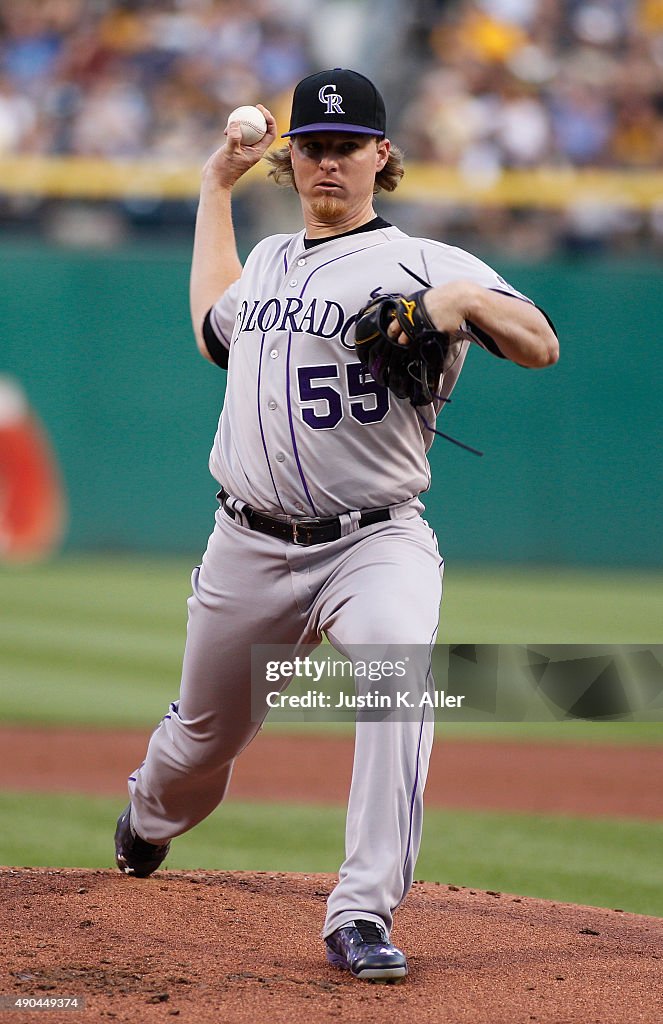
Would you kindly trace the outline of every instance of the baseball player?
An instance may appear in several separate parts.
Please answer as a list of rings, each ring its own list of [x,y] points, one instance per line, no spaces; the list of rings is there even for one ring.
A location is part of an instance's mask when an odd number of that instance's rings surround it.
[[[374,192],[397,187],[403,158],[387,138],[384,102],[374,84],[353,70],[333,69],[305,78],[295,89],[287,145],[270,157],[273,176],[294,186],[301,202],[304,230],[263,239],[241,267],[231,221],[231,190],[239,178],[265,154],[278,132],[266,107],[267,135],[253,146],[242,145],[239,123],[230,123],[225,144],[210,157],[203,171],[191,273],[190,302],[196,342],[202,355],[228,370],[226,396],[209,463],[221,487],[215,522],[201,565],[194,569],[180,694],[151,738],[144,763],[129,779],[130,803],[117,822],[116,857],[120,870],[144,878],[165,860],[171,839],[189,830],[213,811],[226,794],[234,760],[261,727],[251,709],[251,645],[277,643],[292,651],[326,638],[343,653],[360,644],[405,644],[429,651],[437,636],[444,564],[419,497],[431,484],[427,456],[436,412],[452,391],[471,343],[524,367],[543,367],[557,361],[557,337],[545,315],[476,257],[436,241],[409,237],[374,212]],[[434,729],[429,709],[412,721],[358,721],[346,830],[346,855],[328,902],[323,932],[328,960],[361,979],[391,980],[407,974],[406,956],[390,942],[392,916],[410,888],[421,837],[423,792]],[[358,311],[378,292],[410,294],[424,286],[426,312],[439,331],[464,332],[461,355],[439,383],[439,400],[422,411],[362,374],[352,338]],[[416,666],[408,689],[427,689],[427,667]],[[396,343],[406,341],[396,320],[388,330]]]

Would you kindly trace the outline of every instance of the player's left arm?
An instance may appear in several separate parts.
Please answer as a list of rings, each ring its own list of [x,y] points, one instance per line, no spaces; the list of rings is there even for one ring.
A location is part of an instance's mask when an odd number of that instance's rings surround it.
[[[467,280],[459,280],[429,289],[424,298],[426,309],[436,328],[441,331],[454,332],[465,322],[470,330],[474,329],[480,344],[487,348],[524,367],[541,368],[554,364],[559,358],[559,344],[555,331],[545,315],[532,303],[516,296],[490,289]],[[390,332],[394,337],[399,333],[397,325],[391,325]]]

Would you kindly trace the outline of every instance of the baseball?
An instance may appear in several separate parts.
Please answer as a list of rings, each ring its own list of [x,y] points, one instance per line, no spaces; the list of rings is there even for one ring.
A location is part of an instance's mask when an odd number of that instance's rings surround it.
[[[241,128],[241,140],[243,145],[253,145],[260,141],[264,136],[267,130],[267,125],[265,117],[257,107],[249,105],[245,105],[237,108],[232,111],[228,118],[228,125],[233,121],[239,121]]]

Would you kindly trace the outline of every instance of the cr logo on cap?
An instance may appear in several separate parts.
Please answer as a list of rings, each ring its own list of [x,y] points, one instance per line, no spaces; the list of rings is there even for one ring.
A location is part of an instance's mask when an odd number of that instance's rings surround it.
[[[320,88],[318,96],[321,103],[326,104],[325,114],[330,115],[334,113],[344,114],[345,113],[341,106],[343,99],[342,95],[338,94],[336,90],[336,85],[332,84],[327,84]]]

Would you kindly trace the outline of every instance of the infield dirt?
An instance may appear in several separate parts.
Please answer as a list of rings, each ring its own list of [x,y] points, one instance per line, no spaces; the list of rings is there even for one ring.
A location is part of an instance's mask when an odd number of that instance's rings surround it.
[[[652,781],[663,777],[663,746],[461,740],[435,742],[426,789],[426,806],[471,809],[629,817],[653,820],[663,819],[661,788]],[[0,726],[0,789],[88,793],[93,795],[126,797],[126,777],[143,759],[149,737],[148,730],[107,730],[9,725]],[[272,733],[265,731],[237,759],[229,795],[230,799],[345,804],[350,790],[354,737]]]

